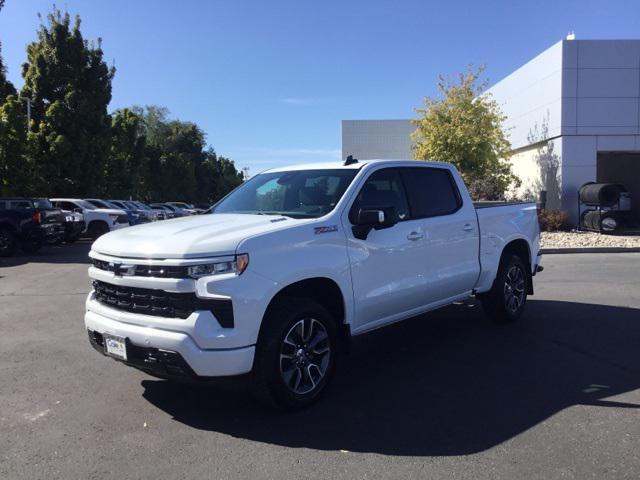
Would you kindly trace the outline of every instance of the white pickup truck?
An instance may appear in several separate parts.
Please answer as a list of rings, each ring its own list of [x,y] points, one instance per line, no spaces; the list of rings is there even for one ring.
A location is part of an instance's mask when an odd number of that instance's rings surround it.
[[[296,408],[313,402],[325,388],[350,337],[477,295],[489,316],[497,322],[512,322],[522,314],[528,294],[533,294],[532,277],[540,270],[539,231],[535,204],[501,204],[476,209],[457,170],[447,163],[387,160],[318,164],[273,169],[253,177],[215,205],[211,213],[127,228],[101,236],[92,246],[89,273],[94,286],[86,301],[85,322],[91,344],[102,353],[163,379],[199,379],[250,374],[260,390],[282,408]]]

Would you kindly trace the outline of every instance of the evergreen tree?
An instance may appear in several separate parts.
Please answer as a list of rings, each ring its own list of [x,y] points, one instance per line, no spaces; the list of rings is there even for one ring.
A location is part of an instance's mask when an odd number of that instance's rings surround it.
[[[93,194],[98,190],[104,174],[103,168],[110,145],[110,118],[106,110],[111,98],[111,84],[115,71],[104,63],[100,39],[96,45],[85,40],[80,32],[80,19],[77,15],[72,25],[68,12],[63,14],[55,8],[47,17],[48,24],[41,23],[38,33],[38,39],[27,47],[27,63],[23,64],[22,74],[25,82],[21,92],[21,96],[33,99],[32,119],[29,138],[29,152],[33,157],[34,167],[42,180],[37,187],[40,195],[76,195]]]
[[[130,109],[125,108],[114,112],[112,116],[110,152],[104,167],[104,179],[101,190],[103,194],[112,198],[127,198],[131,196],[135,198],[141,198],[146,196],[146,188],[147,178],[145,150],[146,150],[146,141],[143,120],[139,115]]]
[[[0,196],[8,196],[12,195],[23,196],[33,194],[34,173],[31,165],[27,160],[25,152],[27,134],[26,129],[27,120],[24,111],[24,104],[14,95],[9,95],[0,106]]]

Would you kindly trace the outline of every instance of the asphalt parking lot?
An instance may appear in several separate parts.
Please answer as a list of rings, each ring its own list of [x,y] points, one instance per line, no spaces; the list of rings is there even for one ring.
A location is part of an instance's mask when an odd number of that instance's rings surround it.
[[[0,478],[54,479],[121,478],[276,478],[639,478],[640,474],[640,254],[548,255],[523,319],[515,325],[498,328],[485,320],[480,309],[472,303],[458,305],[359,337],[323,401],[308,410],[286,415],[265,408],[239,388],[189,386],[159,381],[97,354],[88,343],[83,326],[84,299],[90,284],[86,274],[88,242],[46,249],[35,255],[0,260]]]

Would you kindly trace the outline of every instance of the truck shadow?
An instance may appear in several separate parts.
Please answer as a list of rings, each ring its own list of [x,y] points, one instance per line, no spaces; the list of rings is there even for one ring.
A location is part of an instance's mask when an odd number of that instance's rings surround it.
[[[10,257],[0,258],[0,267],[13,267],[33,263],[66,264],[89,264],[90,260],[88,256],[93,240],[86,238],[71,244],[63,244],[56,246],[45,245],[35,253],[31,254],[26,254],[20,251],[17,252],[15,256]]]
[[[640,360],[638,356],[638,340],[640,336],[640,309],[530,299],[526,315],[516,324],[499,328],[487,323],[480,308],[473,303],[457,305],[386,328],[356,339],[351,352],[324,398],[310,409],[290,414],[282,414],[262,406],[244,392],[199,385],[183,385],[157,380],[143,380],[143,397],[178,421],[195,428],[214,431],[245,439],[291,447],[402,455],[438,456],[470,454],[483,451],[510,439],[566,408],[577,405],[637,409],[640,405],[605,399],[640,387]]]

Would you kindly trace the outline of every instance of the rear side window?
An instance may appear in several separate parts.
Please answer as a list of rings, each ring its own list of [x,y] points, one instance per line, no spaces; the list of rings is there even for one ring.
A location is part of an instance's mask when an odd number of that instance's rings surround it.
[[[455,182],[451,174],[447,169],[419,167],[417,168],[407,167],[401,169],[402,176],[409,200],[409,204],[412,218],[421,218],[445,215],[453,213],[461,207],[461,199]]]
[[[12,200],[14,201],[10,201],[10,208],[12,209],[23,210],[32,209],[33,205],[31,201],[25,200]]]
[[[54,202],[56,203],[56,207],[60,208],[64,210],[72,211],[76,208],[78,208],[76,205],[70,202],[66,201],[62,201],[58,202]]]
[[[395,207],[400,220],[405,220],[409,219],[409,209],[407,203],[406,196],[398,170],[394,168],[388,168],[375,171],[369,176],[359,193],[354,203],[350,212],[350,221],[354,222],[359,209],[364,208],[386,207],[391,206]]]

